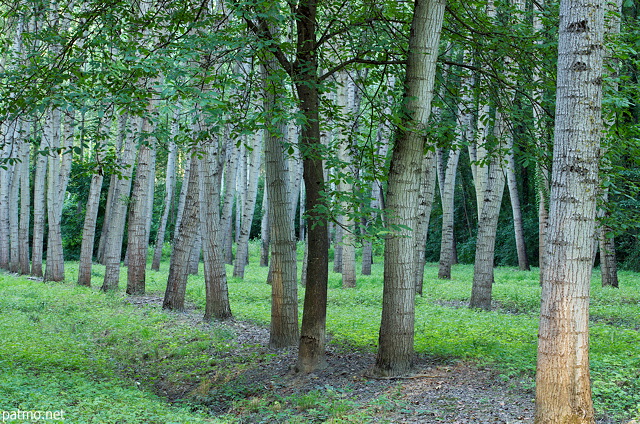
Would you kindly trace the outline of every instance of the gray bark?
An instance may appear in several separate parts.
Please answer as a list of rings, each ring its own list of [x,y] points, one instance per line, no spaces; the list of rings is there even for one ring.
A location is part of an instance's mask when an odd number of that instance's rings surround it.
[[[261,164],[263,137],[263,133],[259,132],[253,135],[253,143],[249,159],[247,165],[247,180],[246,193],[244,197],[245,201],[242,208],[240,231],[237,243],[236,257],[234,264],[233,277],[244,278],[244,273],[245,267],[248,262],[248,246],[250,234],[257,197],[258,181]]]
[[[406,112],[393,149],[386,202],[388,224],[393,230],[396,225],[404,225],[415,230],[418,211],[418,192],[421,187],[421,174],[424,155],[424,134],[430,113],[438,52],[438,46],[446,2],[438,0],[416,0],[410,35],[403,107]],[[374,372],[379,375],[391,376],[408,373],[413,363],[415,281],[413,277],[415,270],[414,240],[410,231],[399,229],[385,239],[384,280],[382,316],[379,338],[379,346]]]

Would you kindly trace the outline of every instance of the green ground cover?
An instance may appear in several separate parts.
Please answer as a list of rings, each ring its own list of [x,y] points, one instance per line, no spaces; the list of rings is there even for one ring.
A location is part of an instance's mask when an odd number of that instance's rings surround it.
[[[211,351],[225,352],[233,335],[219,328],[164,312],[157,306],[137,307],[126,302],[124,293],[104,294],[98,291],[105,268],[95,265],[92,289],[76,286],[77,263],[68,262],[66,283],[45,283],[0,273],[0,411],[31,410],[65,410],[65,420],[47,422],[98,423],[181,423],[234,422],[234,418],[223,416],[216,418],[199,411],[195,403],[171,403],[157,394],[167,387],[174,388],[165,395],[172,400],[180,399],[180,388],[199,381],[202,375],[215,371],[220,375],[230,368],[238,369],[253,361],[268,360],[267,354],[257,353],[253,358],[238,358],[235,363],[215,364]],[[436,264],[429,264],[425,272],[425,294],[416,301],[416,350],[418,354],[450,360],[465,359],[498,369],[506,379],[516,378],[532,386],[534,377],[540,290],[537,271],[523,272],[510,268],[496,268],[495,310],[489,313],[466,309],[470,291],[473,268],[467,265],[455,265],[451,281],[438,281]],[[639,415],[640,401],[640,273],[620,272],[620,289],[601,288],[597,271],[593,277],[591,311],[591,364],[595,407],[598,413],[624,420]],[[359,276],[357,289],[341,289],[340,275],[331,273],[327,324],[332,343],[374,352],[380,320],[382,266],[379,259],[371,276]],[[267,270],[256,265],[257,245],[252,245],[252,259],[244,281],[229,278],[229,289],[235,318],[268,324],[270,288],[265,282]],[[327,399],[325,418],[334,413],[346,422],[366,422],[366,411],[358,410],[337,394],[322,396],[311,394],[283,400],[279,404],[300,405],[315,396]],[[169,264],[163,263],[160,272],[148,271],[148,293],[162,297]],[[202,274],[189,278],[187,299],[198,307],[205,306]],[[245,409],[260,408],[260,400],[253,400]],[[127,276],[123,268],[121,288]],[[285,408],[272,413],[283,415]]]

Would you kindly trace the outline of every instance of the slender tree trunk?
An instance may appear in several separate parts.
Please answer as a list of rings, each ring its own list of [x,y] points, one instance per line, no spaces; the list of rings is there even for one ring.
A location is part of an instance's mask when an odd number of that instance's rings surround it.
[[[560,11],[555,129],[549,221],[549,235],[546,253],[550,258],[543,275],[541,312],[539,329],[536,383],[536,424],[559,423],[595,423],[591,394],[589,362],[589,301],[596,211],[597,207],[599,152],[602,126],[601,115],[603,63],[604,2],[599,0],[589,1],[561,0]]]
[[[474,137],[473,124],[473,96],[472,92],[475,80],[472,74],[466,74],[462,76],[461,87],[462,95],[457,110],[456,140],[449,153],[447,160],[446,169],[442,164],[439,179],[441,183],[440,187],[442,210],[442,237],[439,264],[438,279],[451,279],[451,266],[456,262],[455,255],[454,215],[455,205],[455,184],[458,164],[462,149],[461,147],[465,141],[471,143]],[[462,55],[463,61],[467,64],[469,55],[465,50]]]
[[[43,247],[45,224],[45,196],[47,167],[48,163],[47,156],[41,154],[37,154],[36,163],[36,168],[34,180],[34,216],[32,242],[32,254],[31,275],[38,277],[43,277]],[[39,150],[42,151],[46,148],[46,140],[43,136]]]
[[[10,255],[10,206],[10,198],[11,166],[4,168],[0,168],[0,268],[5,269],[9,269]],[[4,159],[9,157],[10,144],[8,143],[5,145],[0,145],[0,152],[1,154],[0,158]],[[1,137],[6,137],[9,130],[8,125],[2,124],[0,134]]]
[[[30,147],[29,143],[23,142],[21,145],[21,162],[19,166],[21,183],[20,192],[20,204],[19,241],[19,252],[20,272],[25,275],[30,273],[29,248],[29,234],[31,207],[30,176]],[[30,134],[30,125],[24,122],[25,127],[24,130],[25,134]]]
[[[157,233],[151,270],[159,271],[160,264],[162,257],[162,252],[168,220],[174,195],[176,174],[177,146],[174,140],[177,135],[178,124],[175,118],[172,127],[172,138],[169,142],[168,149],[169,150],[166,167],[165,198],[163,212]]]
[[[454,220],[455,180],[457,171],[457,167],[461,151],[461,148],[453,148],[449,153],[445,173],[441,187],[442,219],[442,236],[439,265],[438,278],[443,279],[451,279],[451,269],[453,262],[454,236]]]
[[[250,157],[247,168],[247,186],[245,202],[242,208],[242,216],[234,266],[233,277],[244,278],[244,273],[245,267],[248,261],[248,246],[250,234],[257,197],[258,181],[261,164],[261,157],[263,141],[263,132],[261,131],[253,135],[253,144]]]
[[[519,269],[522,270],[530,270],[529,262],[527,257],[523,223],[521,209],[520,198],[518,190],[516,178],[515,161],[513,147],[513,138],[510,134],[507,138],[508,142],[507,147],[508,151],[507,156],[506,170],[507,182],[510,196],[515,237]]]
[[[599,233],[600,259],[600,264],[602,283],[603,288],[606,286],[618,288],[619,284],[617,272],[617,267],[615,241],[612,233],[613,229],[607,225],[607,221],[610,220],[610,212],[603,210],[598,212],[603,218],[598,227]],[[605,18],[605,26],[606,36],[617,36],[620,32],[620,18],[621,14],[622,0],[617,0],[614,2],[608,2]],[[607,205],[609,201],[609,192],[607,184],[602,184],[602,205]],[[605,119],[605,130],[609,130],[616,122],[613,118]],[[618,84],[614,78],[611,78],[610,87],[611,91],[618,92]],[[610,59],[614,68],[614,72],[613,77],[617,76],[618,63]],[[600,161],[606,161],[606,147],[605,147]],[[608,51],[607,56],[612,55],[613,52]]]
[[[423,155],[421,175],[421,185],[418,200],[418,213],[415,234],[415,245],[414,249],[415,255],[414,281],[415,285],[416,293],[422,295],[423,290],[424,270],[426,264],[425,249],[430,218],[435,192],[436,178],[436,160],[434,151],[430,149]]]
[[[186,200],[190,177],[190,167],[192,162],[189,158],[185,163],[181,190],[179,196],[177,210],[175,226],[174,233],[172,239],[172,244],[175,240],[177,236],[178,237],[184,211],[186,204]]]
[[[19,169],[20,163],[15,163],[8,167],[12,175],[10,183],[9,198],[9,225],[10,247],[10,253],[9,270],[14,273],[18,273],[20,269],[18,236],[19,232],[19,217],[20,179],[21,173]],[[13,134],[11,137],[11,143],[12,155],[14,159],[19,158],[22,143],[20,132],[20,123],[15,123],[11,125]]]
[[[173,241],[173,247],[171,255],[169,274],[163,304],[163,309],[178,311],[184,311],[186,287],[189,270],[189,264],[193,244],[200,226],[199,198],[200,194],[199,177],[199,160],[193,155],[189,160],[189,181],[183,181],[183,187],[186,186],[185,205],[183,215]]]
[[[269,266],[269,250],[270,246],[269,219],[268,192],[266,188],[266,182],[263,190],[262,205],[261,232],[260,266],[265,267]]]
[[[221,215],[221,226],[224,237],[223,242],[223,249],[225,256],[225,264],[233,264],[233,254],[232,247],[233,235],[233,207],[236,189],[235,189],[238,172],[239,156],[239,149],[227,134],[227,141],[229,145],[227,148],[228,156],[224,178],[225,184],[225,192]]]
[[[445,6],[445,2],[440,0],[416,0],[410,34],[403,106],[404,113],[402,125],[397,129],[398,133],[392,155],[385,208],[390,212],[386,217],[388,225],[396,231],[385,239],[383,302],[378,351],[374,373],[385,376],[392,376],[406,373],[412,368],[414,353],[414,342],[415,258],[414,252],[415,242],[410,231],[396,228],[400,225],[415,229],[418,210],[418,192],[421,188],[422,166],[424,159],[424,132],[428,124],[436,69],[435,65],[438,54],[438,47]]]

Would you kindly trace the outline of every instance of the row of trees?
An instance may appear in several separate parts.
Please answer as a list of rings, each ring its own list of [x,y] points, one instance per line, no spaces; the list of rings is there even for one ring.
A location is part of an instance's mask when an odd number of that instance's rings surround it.
[[[89,285],[94,258],[106,266],[102,290],[118,289],[121,261],[127,262],[127,294],[144,294],[149,239],[156,241],[152,266],[158,269],[165,240],[172,237],[169,277],[163,307],[183,310],[187,277],[203,254],[206,291],[205,320],[231,317],[224,263],[234,262],[233,276],[243,278],[255,209],[262,222],[260,233],[272,291],[271,346],[299,345],[297,371],[310,372],[325,365],[325,324],[330,241],[335,242],[334,262],[346,288],[356,284],[355,245],[362,244],[362,273],[369,273],[374,246],[384,244],[384,294],[378,353],[374,373],[386,376],[408,373],[413,361],[414,297],[422,292],[424,265],[434,241],[427,242],[433,207],[440,208],[441,243],[430,253],[439,257],[439,278],[449,278],[463,230],[473,228],[475,270],[470,302],[472,308],[491,309],[493,270],[503,192],[508,188],[519,268],[529,268],[524,227],[527,212],[537,220],[543,297],[538,370],[538,422],[593,421],[588,380],[588,283],[599,237],[603,284],[617,286],[613,234],[624,231],[622,239],[630,247],[638,227],[629,211],[637,202],[631,194],[637,174],[629,144],[638,118],[634,105],[636,93],[618,85],[635,80],[634,21],[629,20],[620,34],[621,17],[635,16],[635,5],[611,4],[606,27],[610,42],[604,45],[604,3],[556,4],[487,1],[446,5],[444,0],[417,0],[413,8],[409,4],[304,0],[297,2],[181,2],[165,1],[54,2],[35,0],[2,5],[5,32],[2,47],[2,168],[0,172],[0,267],[57,281],[64,279],[63,243],[80,245],[78,283]],[[302,274],[305,291],[302,327],[298,327],[296,237],[306,241]],[[83,232],[74,239],[63,231],[65,215],[68,222],[83,222]],[[602,86],[610,98],[604,120],[600,118]],[[632,259],[637,251],[628,246],[621,254]],[[607,134],[600,156],[600,132]],[[520,199],[528,199],[523,220]],[[609,72],[602,73],[605,50]]]

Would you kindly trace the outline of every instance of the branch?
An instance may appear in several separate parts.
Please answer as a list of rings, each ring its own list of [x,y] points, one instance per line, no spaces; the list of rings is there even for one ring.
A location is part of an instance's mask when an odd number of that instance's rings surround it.
[[[407,60],[376,60],[366,59],[359,57],[354,58],[350,59],[343,62],[330,69],[318,78],[319,82],[325,80],[337,72],[345,68],[349,65],[356,63],[364,64],[377,65],[406,65]]]

